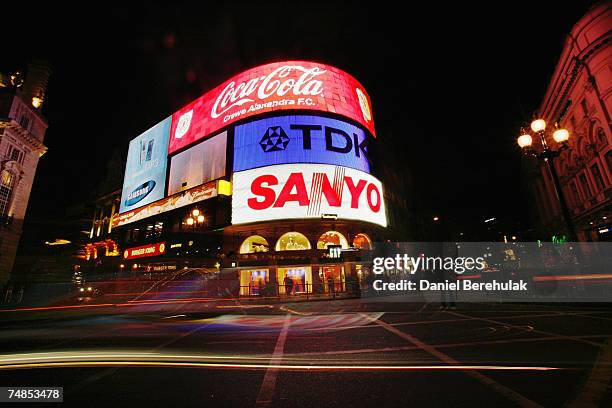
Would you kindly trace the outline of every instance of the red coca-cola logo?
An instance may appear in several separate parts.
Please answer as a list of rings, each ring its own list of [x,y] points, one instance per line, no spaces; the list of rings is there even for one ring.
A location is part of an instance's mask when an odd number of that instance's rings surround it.
[[[338,69],[324,64],[302,61],[290,61],[260,66],[237,75],[173,114],[169,147],[169,155],[204,138],[214,136],[218,131],[234,122],[260,114],[276,111],[294,110],[320,111],[341,115],[358,123],[375,135],[369,97],[362,86],[353,77]]]
[[[232,80],[219,95],[214,104],[211,113],[211,117],[218,118],[231,109],[249,102],[254,102],[255,98],[260,101],[264,101],[272,96],[283,97],[289,94],[296,96],[304,95],[315,96],[322,94],[323,90],[323,81],[315,79],[326,72],[319,67],[307,68],[297,65],[286,65],[276,69],[266,76],[250,79],[237,85]],[[289,77],[296,72],[301,73],[299,77]]]

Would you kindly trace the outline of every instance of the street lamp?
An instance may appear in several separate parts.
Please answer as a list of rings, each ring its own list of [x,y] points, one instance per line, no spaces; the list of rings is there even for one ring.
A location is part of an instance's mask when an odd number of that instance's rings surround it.
[[[541,151],[537,151],[532,148],[533,140],[532,136],[528,132],[521,131],[521,135],[517,139],[517,143],[525,152],[545,161],[553,182],[555,191],[561,210],[564,223],[568,233],[568,237],[571,242],[576,242],[577,238],[568,207],[565,199],[554,163],[554,159],[559,156],[561,152],[569,147],[567,143],[570,135],[566,129],[558,128],[555,124],[555,129],[551,137],[560,145],[558,149],[554,150],[549,147],[545,137],[546,122],[542,119],[536,119],[531,124],[531,129],[539,136],[541,147]]]

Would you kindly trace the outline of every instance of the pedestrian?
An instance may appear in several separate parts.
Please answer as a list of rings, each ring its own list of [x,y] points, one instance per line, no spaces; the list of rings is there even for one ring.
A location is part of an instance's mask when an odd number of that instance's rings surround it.
[[[334,282],[333,277],[329,274],[327,280],[328,287],[328,291],[331,295],[334,291]]]
[[[293,288],[293,280],[290,278],[288,274],[285,275],[284,281],[285,291],[287,295],[291,295]]]

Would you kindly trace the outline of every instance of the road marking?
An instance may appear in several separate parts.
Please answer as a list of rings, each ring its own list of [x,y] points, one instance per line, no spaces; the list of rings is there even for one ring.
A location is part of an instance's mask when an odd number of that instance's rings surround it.
[[[76,391],[78,391],[92,383],[110,375],[112,375],[119,369],[120,365],[119,365],[109,367],[113,367],[94,374],[86,378],[69,389],[68,394],[72,394]],[[178,336],[174,337],[168,341],[152,349],[151,348],[151,352],[156,352],[169,345],[194,333],[200,330],[210,326],[212,324],[205,324],[197,327],[185,333],[183,333]]]
[[[601,344],[587,340],[582,338],[544,331],[536,329],[533,329],[532,332],[550,336],[553,337],[560,337],[568,340],[585,343],[595,347],[600,348]],[[498,325],[511,327],[517,329],[522,327],[519,326],[515,326],[507,323],[501,322],[491,319],[479,317],[475,317],[453,311],[446,311],[446,313],[459,317],[464,318],[469,318]]]
[[[501,340],[475,341],[473,342],[448,343],[438,344],[434,345],[437,349],[444,348],[449,348],[472,347],[486,345],[511,344],[518,343],[543,342],[562,340],[567,340],[563,337],[553,337],[548,336],[544,337],[520,338]],[[397,351],[407,351],[419,349],[417,346],[402,346],[398,347],[371,348],[342,350],[326,351],[305,352],[285,354],[285,358],[291,358],[305,356],[356,354],[371,353],[381,353]],[[581,338],[605,338],[609,335],[604,334],[600,335],[596,335],[578,336]],[[363,326],[367,328],[372,326]]]
[[[580,392],[574,399],[566,405],[571,408],[589,406],[600,406],[609,388],[608,386],[612,379],[612,368],[609,367],[609,362],[612,361],[612,339],[608,338],[594,363],[587,380]]]
[[[492,388],[500,394],[516,403],[522,407],[540,407],[542,406],[515,391],[501,384],[479,372],[472,369],[466,369],[465,373],[475,379]],[[371,320],[391,333],[393,333],[415,345],[424,351],[451,366],[460,366],[461,364],[456,360],[426,343],[411,335],[406,333],[379,319]],[[373,319],[368,316],[364,314],[369,319]]]
[[[256,401],[256,407],[270,407],[276,384],[276,381],[284,352],[284,347],[291,320],[291,314],[286,314],[283,326],[279,334],[273,354],[270,360],[269,366],[264,376]]]

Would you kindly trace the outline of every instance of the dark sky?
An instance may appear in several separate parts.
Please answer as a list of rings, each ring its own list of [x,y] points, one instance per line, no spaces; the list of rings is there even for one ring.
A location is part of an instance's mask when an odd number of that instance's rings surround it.
[[[43,9],[14,10],[11,24],[1,24],[3,47],[0,70],[18,67],[37,57],[49,60],[53,70],[43,111],[50,123],[45,142],[50,151],[41,159],[27,216],[38,219],[62,214],[67,206],[89,199],[105,176],[107,163],[115,152],[125,156],[128,141],[196,97],[240,71],[263,63],[284,59],[307,59],[329,63],[353,74],[371,94],[378,136],[387,139],[402,157],[417,186],[416,197],[407,197],[424,207],[462,225],[491,216],[523,216],[519,170],[520,154],[514,140],[521,125],[529,120],[543,95],[560,53],[566,34],[593,2],[493,2],[488,6],[459,3],[448,7],[437,1],[399,9],[396,3],[374,2],[356,4],[300,2],[271,3],[199,2],[164,7],[152,5],[89,8],[77,13],[74,6],[58,10],[55,2],[47,2]]]

